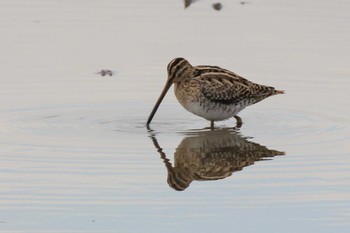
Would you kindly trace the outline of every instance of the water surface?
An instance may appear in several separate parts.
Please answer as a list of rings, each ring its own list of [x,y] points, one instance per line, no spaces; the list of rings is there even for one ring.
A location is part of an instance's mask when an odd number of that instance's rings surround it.
[[[350,4],[346,1],[249,1],[246,5],[236,1],[221,1],[223,8],[219,11],[213,10],[211,1],[196,1],[184,10],[184,1],[130,1],[69,2],[36,0],[24,3],[20,1],[1,1],[0,6],[1,83],[0,88],[0,231],[7,232],[295,232],[348,232],[350,228],[350,139],[348,97],[349,88],[350,34]],[[179,105],[171,92],[166,96],[148,130],[145,122],[166,80],[166,67],[169,61],[178,56],[186,57],[193,65],[207,64],[225,67],[253,81],[284,89],[287,94],[272,97],[242,111],[243,127],[234,130],[234,119],[218,123],[215,132],[208,129],[210,123],[187,112]],[[113,76],[102,76],[97,73],[104,69],[113,70]]]

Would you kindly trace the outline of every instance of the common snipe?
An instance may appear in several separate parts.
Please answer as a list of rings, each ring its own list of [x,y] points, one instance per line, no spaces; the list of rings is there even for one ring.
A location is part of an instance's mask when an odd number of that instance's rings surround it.
[[[270,96],[283,93],[285,91],[277,90],[273,87],[257,84],[250,81],[228,70],[215,66],[192,66],[185,58],[175,58],[167,65],[168,78],[163,90],[160,95],[147,121],[147,125],[150,124],[160,104],[170,87],[175,83],[175,94],[177,99],[184,108],[190,112],[206,119],[210,121],[212,129],[215,121],[225,120],[231,117],[236,117],[238,125],[242,124],[241,119],[236,114],[248,106],[256,103]]]

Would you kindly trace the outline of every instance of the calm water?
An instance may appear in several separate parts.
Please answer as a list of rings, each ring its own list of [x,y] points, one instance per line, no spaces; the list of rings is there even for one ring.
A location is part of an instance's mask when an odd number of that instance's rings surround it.
[[[196,1],[184,11],[184,1],[121,1],[109,0],[92,2],[82,1],[0,1],[0,71],[0,232],[7,232],[288,232],[350,232],[350,112],[348,96],[350,83],[350,2],[345,0],[331,1],[252,0],[243,5],[238,1],[222,1],[222,11],[213,10],[211,1]],[[207,130],[209,123],[185,111],[177,102],[172,92],[168,93],[153,121],[150,129],[145,128],[145,122],[166,80],[166,66],[171,59],[178,56],[186,57],[191,63],[217,65],[230,69],[255,82],[271,85],[286,91],[286,95],[275,96],[245,110],[240,114],[244,123],[241,129],[233,129],[234,120],[219,122],[215,131]],[[101,77],[97,72],[103,69],[113,70],[114,75]]]

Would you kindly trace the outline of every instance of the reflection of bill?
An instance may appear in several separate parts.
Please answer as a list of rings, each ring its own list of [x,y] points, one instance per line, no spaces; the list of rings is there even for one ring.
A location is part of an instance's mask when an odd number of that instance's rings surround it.
[[[256,161],[265,160],[272,157],[285,154],[286,153],[274,150],[270,150],[266,147],[250,141],[231,130],[225,129],[221,130],[201,132],[185,137],[178,146],[174,155],[174,168],[159,145],[155,136],[151,136],[153,142],[165,164],[168,172],[168,182],[171,187],[176,190],[181,191],[185,190],[193,180],[216,180],[225,178],[229,176],[234,172],[242,170],[246,166],[252,165]]]

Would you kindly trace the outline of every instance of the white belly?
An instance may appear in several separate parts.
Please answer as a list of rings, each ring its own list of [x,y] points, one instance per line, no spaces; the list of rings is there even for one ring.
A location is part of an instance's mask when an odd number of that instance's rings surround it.
[[[191,103],[187,103],[185,107],[185,105],[183,105],[185,109],[192,113],[196,115],[204,118],[208,120],[212,120],[217,121],[225,120],[234,116],[240,111],[244,108],[244,107],[232,105],[223,105],[215,104],[205,105],[201,105],[197,102],[193,102]]]
[[[178,91],[179,86],[175,83],[175,93],[176,97],[180,103],[185,109],[194,114],[201,117],[211,121],[211,120],[218,121],[225,120],[234,116],[240,111],[247,106],[242,104],[233,105],[235,104],[229,105],[216,103],[209,100],[202,96],[200,89],[196,80],[191,80],[194,82],[186,83],[179,87],[183,88]]]

